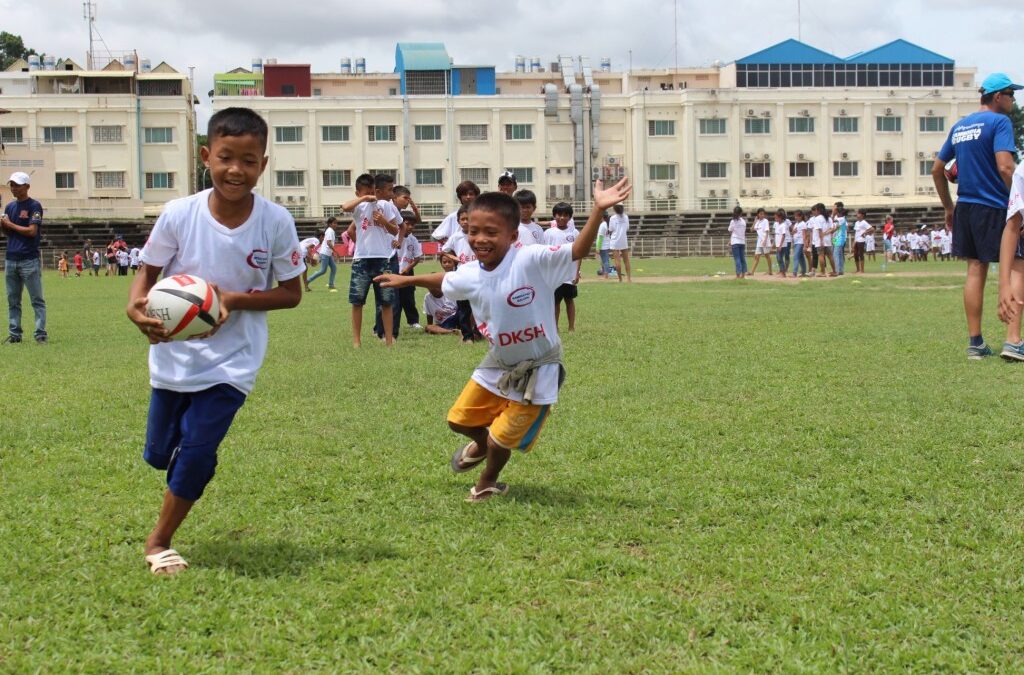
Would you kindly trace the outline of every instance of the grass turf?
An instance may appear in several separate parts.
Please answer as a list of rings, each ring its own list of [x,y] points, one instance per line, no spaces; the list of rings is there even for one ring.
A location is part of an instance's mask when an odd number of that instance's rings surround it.
[[[514,456],[503,477],[512,485],[510,497],[475,506],[462,503],[474,475],[451,475],[447,459],[460,441],[445,428],[444,414],[483,352],[448,338],[406,332],[392,353],[370,338],[358,352],[350,349],[346,266],[339,271],[340,294],[324,293],[323,279],[297,310],[271,313],[271,348],[256,388],[221,448],[219,473],[174,542],[193,567],[175,579],[153,579],[144,568],[140,544],[156,515],[164,482],[140,460],[148,399],[144,341],[123,316],[126,279],[46,279],[51,345],[6,345],[0,350],[6,406],[0,432],[0,590],[0,670],[144,670],[547,671],[1016,669],[1023,659],[1021,485],[1024,467],[1017,401],[1024,370],[995,360],[966,362],[956,264],[920,267],[949,272],[946,278],[885,277],[779,284],[732,281],[654,285],[587,282],[580,290],[578,332],[565,338],[569,379],[534,454]],[[730,260],[641,260],[635,266],[655,275],[731,273]],[[990,343],[1000,343],[1001,329],[991,315],[985,326]]]

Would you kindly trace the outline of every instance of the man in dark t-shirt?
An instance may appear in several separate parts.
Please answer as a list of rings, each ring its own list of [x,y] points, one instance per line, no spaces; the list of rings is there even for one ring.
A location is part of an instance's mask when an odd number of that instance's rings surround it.
[[[5,267],[5,279],[8,302],[9,334],[3,343],[14,344],[22,342],[22,291],[27,288],[35,317],[34,338],[38,344],[46,344],[48,339],[46,328],[46,305],[43,297],[40,253],[39,249],[43,214],[42,204],[28,196],[30,185],[30,176],[23,172],[15,172],[11,176],[8,183],[14,197],[13,201],[7,204],[0,219],[0,228],[7,239]]]

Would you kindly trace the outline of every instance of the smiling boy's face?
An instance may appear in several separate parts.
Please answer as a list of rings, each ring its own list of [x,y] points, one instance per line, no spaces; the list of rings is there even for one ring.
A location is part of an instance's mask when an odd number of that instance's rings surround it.
[[[469,244],[481,265],[487,270],[493,270],[499,265],[517,238],[518,226],[511,227],[497,212],[478,208],[473,210],[469,218],[469,227],[467,233]]]
[[[209,170],[214,189],[219,197],[231,202],[248,199],[267,163],[268,159],[265,155],[265,148],[260,138],[252,134],[243,134],[236,136],[215,136],[210,142],[210,146],[201,148],[201,158]]]

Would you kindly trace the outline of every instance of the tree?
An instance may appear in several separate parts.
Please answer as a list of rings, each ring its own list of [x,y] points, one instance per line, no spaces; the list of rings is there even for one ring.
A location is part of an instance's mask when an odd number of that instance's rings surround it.
[[[1015,102],[1013,109],[1010,114],[1010,118],[1013,126],[1013,130],[1016,147],[1020,150],[1024,149],[1024,111]]]
[[[5,70],[18,59],[24,59],[31,55],[38,53],[33,49],[25,47],[22,37],[18,35],[4,31],[0,33],[0,70]]]
[[[197,134],[196,139],[195,156],[197,191],[201,191],[213,186],[208,171],[204,165],[200,153],[200,148],[207,144],[207,135],[203,134]]]

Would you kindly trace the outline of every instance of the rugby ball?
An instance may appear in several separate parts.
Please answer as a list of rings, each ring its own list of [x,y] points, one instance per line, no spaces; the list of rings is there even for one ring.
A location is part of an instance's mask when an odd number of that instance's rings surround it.
[[[163,278],[152,287],[148,295],[147,316],[161,320],[173,340],[186,340],[206,333],[215,327],[220,314],[219,298],[211,285],[195,275],[178,274]]]
[[[952,158],[949,162],[945,164],[944,170],[944,174],[948,182],[953,183],[958,183],[958,171],[956,158]]]

